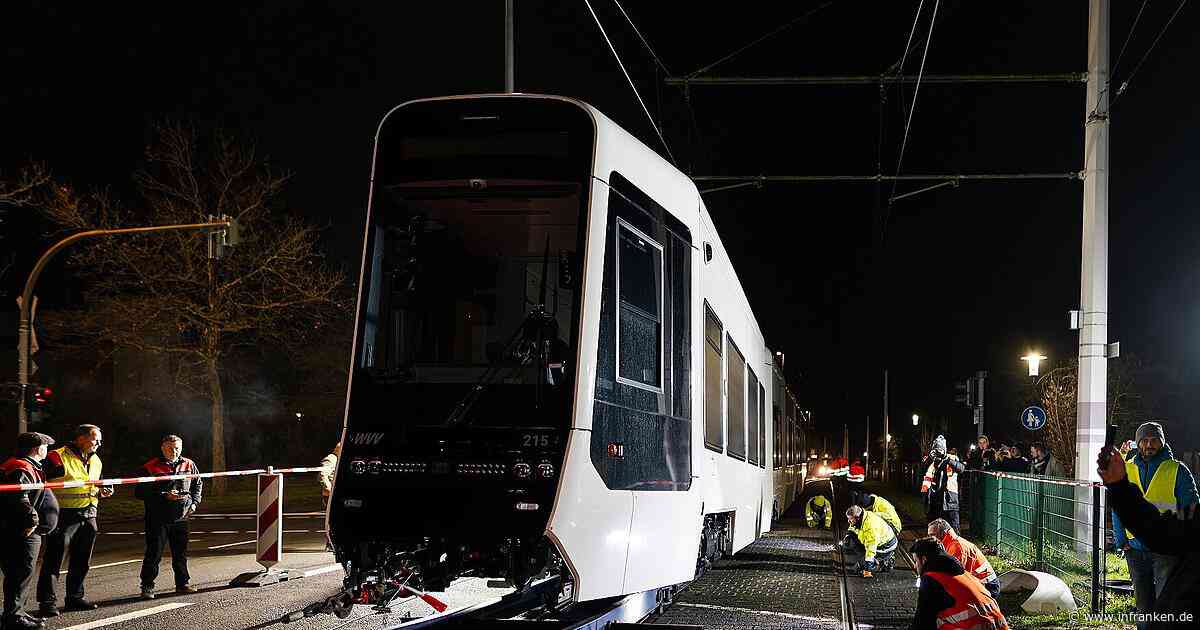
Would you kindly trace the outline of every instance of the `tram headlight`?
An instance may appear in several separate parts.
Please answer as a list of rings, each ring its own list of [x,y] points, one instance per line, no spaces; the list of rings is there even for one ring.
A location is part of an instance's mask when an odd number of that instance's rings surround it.
[[[514,476],[518,479],[527,479],[531,477],[532,473],[532,468],[528,463],[522,462],[518,462],[513,465],[512,470]]]
[[[352,460],[350,468],[351,473],[357,475],[361,475],[365,473],[367,469],[367,465],[365,461],[360,459]]]
[[[544,480],[549,480],[554,477],[555,471],[553,464],[547,462],[538,463],[537,470],[538,478]]]

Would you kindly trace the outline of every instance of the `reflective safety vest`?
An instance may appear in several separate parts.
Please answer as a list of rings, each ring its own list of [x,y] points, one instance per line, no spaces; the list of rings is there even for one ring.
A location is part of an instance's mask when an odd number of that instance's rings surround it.
[[[823,520],[823,526],[827,528],[831,527],[832,522],[833,510],[831,505],[826,497],[818,494],[811,498],[807,503],[805,509],[805,516],[808,527],[817,527],[820,520]]]
[[[830,471],[831,476],[847,476],[849,472],[849,462],[844,458],[838,457],[831,463],[830,467],[831,473]]]
[[[1148,486],[1144,490],[1140,478],[1139,468],[1134,460],[1125,461],[1127,475],[1130,481],[1138,490],[1143,492],[1146,500],[1152,504],[1162,513],[1169,511],[1178,511],[1178,503],[1175,492],[1178,469],[1178,461],[1172,458],[1168,458],[1161,462],[1153,474]],[[1135,538],[1133,533],[1126,529],[1126,537],[1131,540]]]
[[[94,454],[89,458],[86,466],[71,447],[64,446],[53,451],[51,456],[57,455],[64,469],[64,475],[58,478],[47,480],[53,482],[68,481],[100,480],[102,471],[102,463],[98,455]],[[81,509],[98,505],[99,486],[93,485],[79,487],[55,489],[54,492],[61,509]]]
[[[868,510],[877,514],[897,531],[902,529],[900,518],[894,506],[885,499],[876,494],[872,505]]]
[[[848,468],[848,481],[862,483],[865,479],[865,470],[861,464],[855,463]]]
[[[969,541],[961,538],[950,529],[941,540],[947,554],[958,560],[968,574],[985,584],[998,578],[993,568],[982,551],[975,545]]]
[[[957,472],[947,463],[944,467],[946,472],[946,487],[941,489],[955,494],[959,492]],[[931,463],[928,467],[923,479],[921,489],[921,494],[927,494],[931,488],[939,473],[935,468],[935,464]]]
[[[965,573],[953,576],[942,572],[930,571],[923,574],[938,582],[954,602],[951,606],[938,612],[936,625],[939,630],[1004,630],[1009,627],[995,600],[991,597],[980,582]]]
[[[880,548],[888,549],[896,539],[896,533],[880,515],[871,511],[863,511],[861,522],[856,526],[850,525],[848,529],[856,534],[864,549],[864,560],[873,560]]]

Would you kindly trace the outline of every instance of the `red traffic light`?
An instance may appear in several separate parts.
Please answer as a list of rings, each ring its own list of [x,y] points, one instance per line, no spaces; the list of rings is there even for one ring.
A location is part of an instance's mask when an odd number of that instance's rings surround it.
[[[53,390],[49,388],[35,387],[33,397],[35,402],[39,404],[46,404],[53,395]]]

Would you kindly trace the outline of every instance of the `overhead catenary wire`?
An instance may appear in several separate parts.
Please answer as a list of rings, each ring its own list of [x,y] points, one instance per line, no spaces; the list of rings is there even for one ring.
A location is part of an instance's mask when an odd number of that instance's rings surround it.
[[[834,0],[830,0],[798,16],[781,26],[756,39],[713,62],[689,74],[688,77],[691,78],[704,73],[732,58],[787,29],[804,20],[820,12],[834,4]]]
[[[1149,0],[1143,0],[1142,4],[1129,31],[1126,36],[1116,60],[1112,65],[1109,72],[1111,77],[1115,72],[1119,66],[1130,43]]]
[[[666,67],[654,50],[625,10],[619,0],[613,0],[618,9],[625,18],[632,29],[641,41],[648,51],[658,67],[668,76],[672,74]]]
[[[631,87],[641,107],[652,127],[658,136],[672,163],[676,162],[672,152],[661,130],[649,110],[610,39],[589,0],[583,0],[626,79]]]
[[[1164,35],[1186,4],[1188,0],[1182,0],[1159,32],[1147,50],[1139,60],[1127,78],[1123,80],[1118,88],[1112,101],[1109,105],[1110,110],[1126,91],[1130,83],[1148,58]]]
[[[903,162],[911,127],[913,116],[915,112],[919,90],[925,66],[940,3],[940,0],[935,0],[933,8],[928,31],[911,103],[907,117],[896,167],[896,175],[899,176],[902,170]],[[886,240],[887,227],[890,216],[890,209],[895,200],[895,193],[898,180],[894,180],[892,189],[884,215],[881,227],[881,242]]]

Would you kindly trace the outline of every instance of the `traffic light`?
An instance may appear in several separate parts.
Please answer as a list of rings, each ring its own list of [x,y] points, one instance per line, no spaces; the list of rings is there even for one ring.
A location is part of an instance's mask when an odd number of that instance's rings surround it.
[[[975,403],[975,387],[976,379],[972,377],[964,380],[956,381],[955,385],[956,391],[955,402],[963,404],[969,407],[973,407]]]
[[[51,405],[53,394],[53,389],[37,384],[28,384],[25,389],[26,409],[27,417],[31,423],[37,423],[48,419],[52,412]]]

